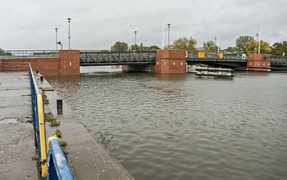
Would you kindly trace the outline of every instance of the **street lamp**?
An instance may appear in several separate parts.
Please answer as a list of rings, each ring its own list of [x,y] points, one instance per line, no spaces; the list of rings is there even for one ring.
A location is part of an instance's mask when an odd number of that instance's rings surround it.
[[[259,43],[259,35],[260,34],[256,33],[257,41]],[[256,51],[258,55],[259,53],[259,51],[257,51],[257,47],[255,53]],[[259,45],[260,44],[258,44],[258,45]],[[254,47],[254,49],[255,49],[255,48]],[[258,50],[259,50],[259,49],[258,48]]]
[[[56,34],[56,52],[58,50],[58,46],[57,33],[58,28],[55,28]]]
[[[220,44],[219,43],[220,33],[219,31],[217,40],[218,42],[218,56],[220,52]]]
[[[261,28],[259,28],[258,39],[259,43],[258,48],[258,54],[260,54],[260,48],[261,34]]]
[[[170,51],[170,30],[171,24],[167,24],[168,28],[168,48]]]
[[[136,37],[137,31],[134,31],[135,35],[135,52],[136,50]]]
[[[61,47],[61,50],[63,50],[63,44],[61,42],[62,41],[57,42],[57,45],[58,43]]]
[[[66,19],[68,20],[68,39],[69,49],[70,51],[70,37],[71,39],[70,32],[70,26],[71,18]]]
[[[215,39],[215,44],[217,47],[217,37],[213,38]],[[216,49],[214,49],[214,50],[216,54]]]

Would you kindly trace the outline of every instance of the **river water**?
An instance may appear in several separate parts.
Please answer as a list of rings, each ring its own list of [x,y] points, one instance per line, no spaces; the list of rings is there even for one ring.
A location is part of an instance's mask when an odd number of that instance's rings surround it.
[[[48,80],[61,96],[76,113],[82,123],[98,137],[102,135],[111,142],[107,147],[113,156],[138,180],[213,179],[256,179],[260,180],[281,179],[287,179],[287,74],[275,73],[235,73],[235,79],[197,78],[193,74],[175,75],[165,75],[145,73],[133,73],[127,74],[105,67],[96,72],[89,72],[100,68],[86,67],[81,69],[81,77],[58,77],[48,78]]]

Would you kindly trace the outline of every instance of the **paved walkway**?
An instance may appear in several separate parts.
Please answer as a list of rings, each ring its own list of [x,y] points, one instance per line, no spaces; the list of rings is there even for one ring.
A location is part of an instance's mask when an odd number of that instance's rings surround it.
[[[23,179],[24,180],[34,180],[38,179],[36,161],[32,161],[32,157],[36,155],[35,151],[33,127],[32,123],[26,123],[27,121],[32,119],[31,110],[31,97],[29,76],[28,72],[16,72],[10,73],[4,72],[0,72],[0,179],[7,180]]]

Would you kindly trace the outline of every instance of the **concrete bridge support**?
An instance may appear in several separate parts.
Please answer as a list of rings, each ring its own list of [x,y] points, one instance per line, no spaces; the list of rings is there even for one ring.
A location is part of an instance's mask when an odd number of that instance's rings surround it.
[[[248,57],[247,66],[246,70],[249,71],[256,71],[269,72],[270,70],[271,63],[270,56],[269,54],[249,54]]]
[[[181,50],[159,50],[157,51],[156,60],[156,64],[154,64],[151,68],[151,72],[155,73],[166,74],[179,74],[186,73],[186,52]]]

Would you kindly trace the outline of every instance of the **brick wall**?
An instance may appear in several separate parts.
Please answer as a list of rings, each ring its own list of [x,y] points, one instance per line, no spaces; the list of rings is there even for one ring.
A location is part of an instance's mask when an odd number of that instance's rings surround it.
[[[66,76],[75,75],[79,76],[80,74],[80,55],[78,50],[60,50],[59,53],[59,58],[27,58],[5,59],[0,59],[0,71],[24,71],[28,70],[28,64],[30,63],[34,71],[38,71],[44,76]]]
[[[171,74],[186,73],[186,52],[181,50],[158,50],[157,52],[156,63],[151,69],[152,72],[156,73],[167,74]]]
[[[266,72],[270,71],[271,62],[269,54],[249,54],[248,57],[247,66],[247,70],[250,71],[262,71]],[[265,58],[266,57],[268,58]]]
[[[80,51],[78,50],[60,50],[59,53],[59,59],[60,57],[59,66],[59,70],[60,76],[64,76],[75,75],[79,76],[80,74]]]

